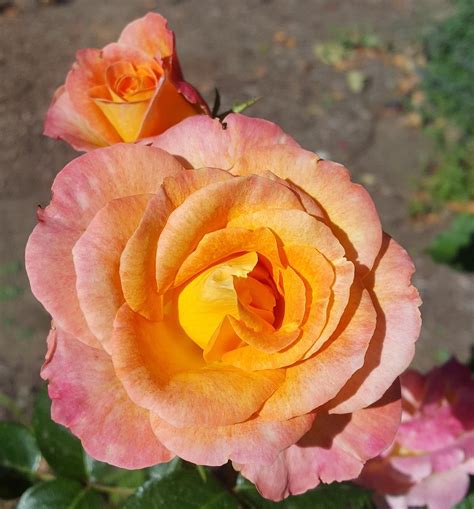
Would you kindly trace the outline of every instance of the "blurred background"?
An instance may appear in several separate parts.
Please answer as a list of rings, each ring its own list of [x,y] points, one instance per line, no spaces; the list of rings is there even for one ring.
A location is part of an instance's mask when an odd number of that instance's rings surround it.
[[[40,384],[39,369],[45,352],[49,318],[30,293],[23,260],[26,240],[36,222],[36,206],[49,203],[52,179],[67,162],[79,155],[64,143],[42,137],[43,119],[54,90],[62,83],[79,47],[99,47],[116,40],[125,24],[153,9],[165,16],[176,34],[180,58],[186,79],[195,85],[212,105],[216,86],[220,91],[224,109],[259,95],[263,98],[246,113],[276,121],[304,147],[348,166],[355,180],[367,188],[376,202],[385,230],[406,247],[418,266],[414,281],[423,296],[423,326],[414,365],[424,370],[454,354],[467,361],[473,341],[474,321],[474,141],[474,2],[470,0],[355,0],[227,0],[69,0],[0,0],[0,357],[0,389],[26,408]]]

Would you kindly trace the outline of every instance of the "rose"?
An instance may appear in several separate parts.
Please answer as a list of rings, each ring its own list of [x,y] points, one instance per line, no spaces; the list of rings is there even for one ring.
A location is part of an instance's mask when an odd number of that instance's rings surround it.
[[[204,115],[188,119],[153,140],[153,146],[120,144],[83,155],[64,168],[55,180],[51,205],[40,211],[39,222],[28,242],[25,261],[33,292],[54,318],[43,375],[49,382],[53,418],[76,433],[91,456],[115,465],[131,468],[148,466],[178,456],[197,464],[220,465],[229,460],[269,498],[277,500],[291,493],[300,493],[320,483],[357,477],[365,461],[389,446],[400,420],[398,376],[411,361],[420,325],[418,292],[409,284],[414,267],[406,252],[382,231],[373,202],[361,186],[351,183],[346,169],[304,150],[272,123],[231,114],[223,124]]]
[[[380,506],[400,509],[415,506],[426,506],[430,509],[449,509],[462,500],[469,488],[469,474],[474,474],[474,380],[467,367],[452,359],[446,365],[432,369],[426,376],[411,370],[402,375],[402,389],[403,409],[402,422],[392,446],[380,457],[368,462],[361,475],[360,482],[378,492],[378,502]]]
[[[166,20],[158,14],[151,13],[127,25],[116,43],[109,44],[101,50],[95,49],[84,49],[77,52],[76,61],[68,75],[65,84],[57,90],[46,117],[44,135],[65,140],[78,150],[85,151],[121,142],[134,142],[139,139],[160,134],[171,126],[190,116],[209,113],[207,105],[196,90],[183,79],[175,47],[174,33],[168,28]]]

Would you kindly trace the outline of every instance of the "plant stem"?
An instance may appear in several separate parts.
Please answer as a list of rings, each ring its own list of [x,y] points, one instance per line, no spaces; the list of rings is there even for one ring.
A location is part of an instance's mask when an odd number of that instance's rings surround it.
[[[88,482],[85,487],[96,491],[101,493],[108,494],[116,494],[126,496],[131,496],[135,491],[135,489],[131,488],[116,486],[109,486],[98,483]],[[56,479],[56,476],[50,473],[46,472],[36,472],[35,477],[40,481],[50,481]]]
[[[88,483],[88,487],[96,491],[106,494],[116,494],[126,496],[132,495],[135,491],[135,489],[131,488],[116,486],[110,486],[104,485],[97,483]]]

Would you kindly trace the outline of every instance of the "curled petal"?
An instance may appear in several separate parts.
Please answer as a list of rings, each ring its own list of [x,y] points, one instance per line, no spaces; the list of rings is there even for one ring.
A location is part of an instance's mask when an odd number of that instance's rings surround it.
[[[278,416],[286,419],[309,412],[323,405],[333,398],[354,372],[362,366],[365,354],[376,325],[376,313],[368,292],[360,289],[354,289],[354,295],[346,315],[346,325],[341,328],[334,340],[326,347],[303,362],[287,368],[285,382],[265,404],[260,412],[261,417],[272,420]]]
[[[114,317],[124,301],[119,274],[120,257],[127,242],[137,226],[152,195],[138,195],[113,200],[100,210],[89,225],[86,231],[74,246],[73,255],[77,278],[76,287],[81,308],[91,330],[102,344],[107,342],[112,334]]]
[[[295,194],[285,187],[257,176],[239,178],[237,177],[210,185],[191,194],[186,201],[171,214],[163,231],[158,241],[157,256],[157,282],[158,290],[162,291],[171,285],[180,267],[190,252],[196,248],[200,240],[205,234],[222,228],[241,214],[263,209],[268,210],[283,208],[299,208],[300,204]]]

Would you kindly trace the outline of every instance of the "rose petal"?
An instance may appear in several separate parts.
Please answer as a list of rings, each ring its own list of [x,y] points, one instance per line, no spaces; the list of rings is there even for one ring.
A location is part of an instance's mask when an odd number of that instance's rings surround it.
[[[46,114],[43,135],[58,139],[62,139],[71,144],[76,150],[83,151],[92,150],[109,144],[108,140],[98,131],[92,127],[84,116],[79,113],[74,107],[63,85],[56,92],[52,102]]]
[[[255,418],[245,422],[227,426],[208,427],[198,426],[182,428],[176,428],[152,413],[151,420],[152,427],[159,440],[175,453],[187,461],[202,465],[219,466],[230,460],[240,463],[251,462],[257,462],[261,464],[270,464],[274,462],[281,451],[298,441],[309,429],[314,419],[314,415],[307,415],[281,422],[265,422]]]
[[[212,183],[231,178],[227,172],[213,169],[204,169],[195,171],[184,171],[171,178],[167,178],[155,196],[151,199],[140,223],[134,234],[130,238],[122,254],[120,268],[120,274],[123,291],[126,301],[131,308],[146,318],[156,320],[161,319],[161,298],[158,294],[156,282],[156,252],[158,240],[171,212],[185,200],[193,192]]]
[[[286,144],[297,145],[293,139],[287,135],[275,124],[265,120],[248,117],[243,115],[232,114],[225,117],[225,127],[219,120],[204,116],[191,117],[151,140],[153,145],[163,149],[179,157],[188,168],[214,167],[230,171],[244,154],[250,154],[266,145],[274,147],[279,144]],[[259,173],[259,168],[255,167],[254,171],[249,173]]]
[[[345,415],[318,414],[310,431],[296,444],[283,451],[276,462],[272,466],[263,468],[260,464],[251,463],[243,465],[233,464],[243,475],[254,483],[264,497],[277,501],[287,496],[300,494],[316,486],[321,482],[327,483],[352,479],[357,477],[367,459],[374,457],[384,450],[392,441],[399,423],[401,408],[399,384],[397,380],[380,401],[370,407]]]
[[[73,248],[73,256],[77,279],[76,284],[77,293],[82,311],[91,330],[103,345],[108,341],[113,331],[113,321],[118,310],[124,301],[119,274],[120,257],[127,242],[135,230],[152,195],[139,195],[121,198],[110,201],[98,212]]]
[[[151,430],[147,411],[135,405],[128,397],[115,374],[111,360],[106,353],[85,345],[60,329],[51,330],[49,341],[54,344],[54,352],[42,369],[41,376],[49,381],[49,394],[52,400],[52,418],[57,422],[71,429],[73,433],[81,439],[84,449],[94,458],[119,467],[133,469],[142,468],[169,461],[173,456],[158,440]]]
[[[169,29],[167,20],[157,13],[151,12],[142,17],[128,24],[122,32],[117,43],[127,46],[135,47],[147,53],[149,56],[163,59],[172,55],[174,51],[174,43],[173,32]]]
[[[354,286],[351,300],[347,310],[344,322],[334,339],[329,345],[309,359],[296,365],[287,367],[285,381],[282,385],[264,405],[260,413],[262,417],[271,420],[277,418],[286,419],[309,412],[323,405],[333,398],[354,372],[362,366],[365,354],[376,325],[376,313],[370,297],[367,291]]]
[[[178,174],[183,169],[175,158],[164,152],[150,147],[118,144],[112,147],[97,150],[79,157],[70,163],[58,174],[52,187],[53,197],[51,203],[41,214],[40,221],[30,236],[26,249],[26,267],[33,293],[53,317],[60,327],[87,344],[98,346],[98,342],[89,330],[80,308],[75,288],[76,278],[72,255],[72,248],[100,208],[113,199],[125,196],[157,192],[165,176]]]
[[[118,312],[111,344],[112,357],[117,375],[122,382],[133,401],[146,408],[176,427],[183,427],[193,425],[205,425],[212,426],[233,424],[249,418],[276,389],[283,380],[284,372],[276,371],[246,372],[229,366],[219,365],[205,366],[202,357],[202,350],[181,331],[173,321],[151,322],[144,319],[124,305]]]
[[[419,308],[420,302],[417,290],[412,286],[410,280],[414,269],[412,261],[404,249],[399,246],[395,241],[385,234],[382,250],[372,272],[364,280],[372,295],[378,309],[377,329],[368,349],[364,365],[353,377],[333,402],[331,413],[346,413],[377,400],[384,392],[394,379],[407,368],[414,355],[414,344],[418,337],[421,324]]]
[[[296,208],[301,207],[297,198],[288,188],[259,177],[252,176],[242,178],[236,177],[210,185],[195,192],[169,216],[167,223],[158,241],[156,262],[157,270],[157,282],[158,290],[162,291],[171,285],[180,267],[190,252],[196,248],[201,238],[207,233],[223,228],[229,221],[243,213],[250,213],[256,210],[270,210],[280,208]]]

